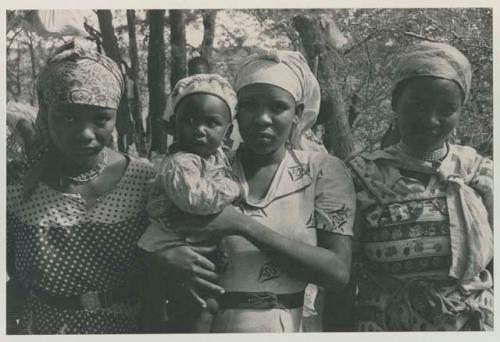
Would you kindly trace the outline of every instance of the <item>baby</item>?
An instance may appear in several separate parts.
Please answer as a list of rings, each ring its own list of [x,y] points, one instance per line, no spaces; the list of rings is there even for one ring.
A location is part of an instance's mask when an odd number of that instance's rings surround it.
[[[176,85],[171,95],[172,106],[174,113],[174,124],[176,143],[172,153],[163,160],[158,174],[154,182],[147,208],[152,222],[138,243],[141,248],[149,252],[154,252],[167,248],[187,244],[209,244],[209,237],[203,234],[201,228],[199,234],[189,236],[175,227],[168,226],[168,215],[174,215],[177,210],[196,215],[217,214],[240,197],[241,185],[232,179],[230,165],[221,148],[222,142],[235,115],[236,95],[228,81],[219,75],[211,74],[197,74],[180,80]],[[218,307],[214,298],[206,298],[206,304],[192,329],[196,332],[210,332],[211,324]]]

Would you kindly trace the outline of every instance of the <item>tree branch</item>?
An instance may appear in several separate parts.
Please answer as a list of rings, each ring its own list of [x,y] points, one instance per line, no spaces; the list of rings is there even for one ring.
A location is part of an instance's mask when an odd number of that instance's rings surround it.
[[[22,28],[20,29],[16,32],[15,32],[13,36],[9,42],[7,47],[6,49],[7,53],[6,51],[7,56],[9,52],[11,46],[15,40],[16,36],[21,32],[24,30]]]
[[[368,80],[371,81],[373,74],[373,64],[370,52],[367,41],[364,42],[364,43],[367,56],[369,64],[369,73]]]
[[[355,49],[372,39],[377,36],[377,35],[381,32],[377,30],[377,31],[371,33],[360,41],[350,47],[343,52],[344,55],[346,55],[353,51]]]
[[[409,36],[417,39],[422,40],[433,42],[438,42],[437,40],[421,35],[411,32],[404,32],[403,34],[407,36]]]

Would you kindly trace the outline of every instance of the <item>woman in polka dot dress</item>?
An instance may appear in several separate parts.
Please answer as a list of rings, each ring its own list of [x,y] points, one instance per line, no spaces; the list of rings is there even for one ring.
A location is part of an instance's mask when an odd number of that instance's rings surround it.
[[[90,51],[77,42],[71,42],[57,51],[39,77],[37,86],[40,109],[35,124],[37,143],[29,149],[28,162],[9,169],[7,194],[8,260],[9,287],[8,294],[8,313],[10,317],[20,307],[15,333],[43,334],[132,333],[139,331],[139,295],[142,264],[137,242],[147,226],[147,217],[145,212],[146,184],[154,172],[151,165],[119,153],[105,147],[115,126],[117,109],[123,92],[123,78],[117,65],[107,57]],[[20,306],[18,297],[24,298]]]

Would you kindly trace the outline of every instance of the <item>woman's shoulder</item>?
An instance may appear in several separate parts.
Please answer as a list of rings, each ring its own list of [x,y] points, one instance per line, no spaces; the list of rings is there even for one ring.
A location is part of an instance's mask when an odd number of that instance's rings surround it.
[[[27,171],[27,166],[25,162],[14,160],[12,160],[7,162],[7,185],[20,185]]]
[[[492,183],[493,175],[493,161],[490,159],[481,155],[473,148],[469,146],[455,145],[450,144],[450,157],[445,159],[449,162],[443,166],[462,176],[467,180],[472,180],[472,183],[476,182],[480,179],[490,179]]]
[[[479,161],[485,159],[490,159],[483,156],[474,148],[470,146],[466,146],[453,144],[449,144],[449,153],[451,153],[451,157],[455,160],[459,160],[462,164],[467,165],[474,165]]]
[[[296,155],[300,162],[309,164],[314,167],[321,168],[326,168],[324,167],[333,168],[345,168],[344,162],[339,158],[335,156],[329,154],[325,152],[316,151],[293,150],[293,153]]]
[[[142,180],[148,180],[155,175],[155,169],[152,163],[148,159],[144,158],[139,158],[131,156],[126,154],[121,154],[128,160],[128,164],[127,169],[124,176]]]
[[[293,152],[301,163],[306,166],[312,177],[318,181],[322,180],[327,181],[340,181],[351,182],[351,177],[344,161],[337,157],[324,152],[313,151],[293,150]]]

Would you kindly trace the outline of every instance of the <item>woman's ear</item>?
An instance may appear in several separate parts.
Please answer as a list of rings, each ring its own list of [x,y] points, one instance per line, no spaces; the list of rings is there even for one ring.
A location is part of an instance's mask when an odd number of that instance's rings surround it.
[[[295,107],[295,115],[293,121],[296,125],[299,122],[302,115],[305,107],[303,103],[297,103]]]
[[[224,136],[224,139],[229,139],[232,133],[234,128],[234,124],[232,123],[231,122],[228,126]]]
[[[163,127],[166,133],[171,135],[175,135],[176,134],[175,129],[175,118],[171,116],[170,120],[166,121],[167,120],[163,120]]]
[[[234,124],[232,123],[230,123],[227,128],[223,139],[223,145],[228,148],[231,149],[232,149],[234,142],[231,138],[232,133],[234,128]]]

